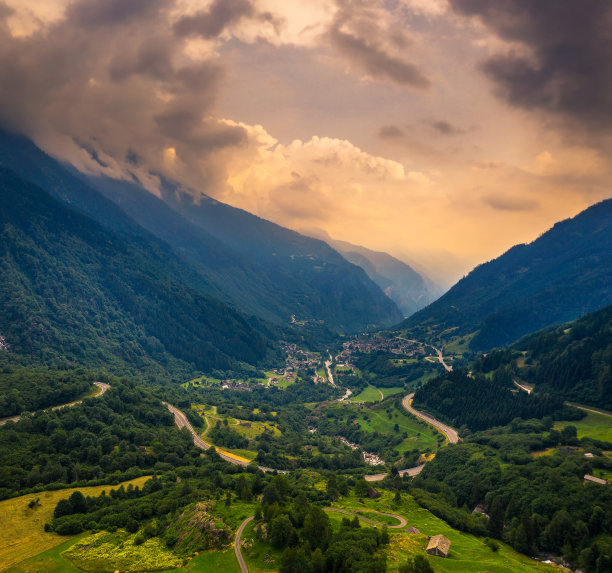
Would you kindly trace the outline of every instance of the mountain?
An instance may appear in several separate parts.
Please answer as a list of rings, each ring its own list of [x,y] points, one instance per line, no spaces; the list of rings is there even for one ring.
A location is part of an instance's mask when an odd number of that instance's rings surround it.
[[[201,195],[195,204],[191,195],[183,193],[173,184],[165,182],[163,200],[146,191],[136,180],[130,182],[98,177],[88,177],[46,155],[30,141],[22,137],[0,132],[0,166],[7,167],[110,229],[149,239],[154,235],[188,260],[201,277],[205,292],[241,310],[280,325],[295,323],[318,329],[322,327],[339,332],[353,332],[369,327],[387,326],[401,321],[402,315],[395,305],[368,277],[362,269],[349,263],[323,242],[303,236],[248,213]]]
[[[442,290],[427,277],[415,271],[412,267],[387,253],[373,250],[347,242],[333,239],[323,231],[315,231],[316,235],[342,254],[346,260],[364,269],[367,274],[399,308],[406,317],[411,315],[432,302],[442,294]]]
[[[584,317],[571,324],[552,330],[531,335],[516,343],[514,347],[526,353],[519,365],[515,363],[517,374],[521,379],[534,385],[537,392],[548,392],[560,395],[566,399],[607,409],[612,409],[612,305]]]
[[[146,238],[112,231],[54,198],[41,189],[8,170],[0,167],[0,235],[2,239],[0,254],[0,332],[13,352],[37,363],[72,363],[100,366],[119,372],[162,373],[172,371],[227,369],[242,361],[255,364],[264,359],[270,347],[270,341],[264,331],[226,305],[199,292],[201,277],[182,262],[170,248]]]
[[[477,267],[438,300],[409,318],[402,326],[421,334],[447,339],[451,336],[463,336],[475,333],[469,346],[479,351],[508,344],[527,334],[551,325],[570,321],[612,303],[612,200],[608,199],[592,206],[573,218],[560,222],[533,242],[516,246],[498,258]]]

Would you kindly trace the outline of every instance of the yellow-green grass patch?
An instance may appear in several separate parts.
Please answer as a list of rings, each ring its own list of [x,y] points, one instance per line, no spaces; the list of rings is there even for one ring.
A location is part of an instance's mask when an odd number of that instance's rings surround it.
[[[377,402],[383,400],[383,394],[376,387],[372,386],[367,386],[362,392],[355,396],[351,398],[351,402],[355,403],[372,402]]]
[[[44,531],[44,524],[51,521],[55,507],[59,500],[67,498],[75,491],[80,491],[86,496],[98,496],[104,491],[108,492],[112,489],[116,489],[121,486],[106,485],[102,486],[71,488],[26,495],[6,500],[0,502],[0,530],[2,534],[0,545],[0,562],[5,567],[9,567],[64,542],[66,538]],[[144,476],[123,483],[124,487],[130,484],[141,487],[151,476]],[[32,508],[28,507],[29,502],[38,498],[40,504]]]
[[[61,555],[80,569],[93,573],[112,573],[118,570],[124,573],[131,573],[141,571],[161,571],[178,567],[183,564],[183,560],[167,548],[161,539],[154,537],[146,540],[138,545],[134,543],[137,534],[130,534],[123,530],[112,533],[104,531],[96,533],[80,539]]]
[[[554,428],[560,430],[565,427],[571,425],[577,427],[578,438],[588,437],[603,441],[612,442],[612,417],[605,414],[588,411],[586,417],[579,421],[559,422],[555,423]]]

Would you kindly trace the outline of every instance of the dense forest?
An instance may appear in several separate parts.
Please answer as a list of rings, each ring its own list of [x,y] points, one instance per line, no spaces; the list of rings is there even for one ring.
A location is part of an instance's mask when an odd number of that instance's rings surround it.
[[[0,332],[6,339],[12,351],[38,363],[61,364],[73,362],[89,366],[101,366],[119,372],[145,372],[155,375],[171,372],[184,378],[190,370],[228,369],[239,360],[253,364],[264,359],[270,348],[270,333],[263,327],[247,319],[225,305],[202,294],[197,289],[197,278],[186,265],[181,265],[169,249],[146,239],[112,233],[85,216],[73,211],[42,191],[6,170],[0,170],[0,191],[3,197],[0,207],[0,231],[4,239],[0,251]]]
[[[46,368],[33,368],[14,364],[0,356],[0,418],[18,415],[25,411],[31,412],[46,408],[71,402],[88,394],[95,388],[92,382],[96,379],[93,373],[80,368],[68,370],[58,370]]]
[[[193,446],[189,433],[176,430],[173,417],[157,398],[153,397],[150,392],[128,381],[113,379],[111,389],[99,398],[86,399],[82,405],[54,411],[39,412],[25,417],[18,423],[10,422],[0,428],[0,499],[43,488],[56,489],[73,485],[95,484],[141,475],[143,470],[167,471],[177,466],[193,464],[200,452]]]
[[[435,379],[416,391],[414,398],[415,407],[429,412],[456,427],[475,431],[506,424],[515,418],[542,418],[546,416],[553,416],[558,419],[580,419],[584,414],[574,408],[565,406],[562,399],[553,395],[536,393],[528,394],[517,389],[512,383],[512,378],[508,370],[498,369],[490,378],[478,373],[469,374],[464,370],[456,370]]]

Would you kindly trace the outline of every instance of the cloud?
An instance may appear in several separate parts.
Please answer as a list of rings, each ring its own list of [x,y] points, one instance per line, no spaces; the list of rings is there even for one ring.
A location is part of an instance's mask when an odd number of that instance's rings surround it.
[[[449,122],[445,120],[436,120],[429,122],[431,126],[438,134],[447,135],[457,135],[462,134],[466,132],[466,130],[457,127]]]
[[[535,200],[527,198],[496,195],[489,195],[482,198],[482,201],[487,205],[495,210],[515,212],[532,211],[537,210],[540,206],[539,202]]]
[[[579,121],[593,130],[608,129],[612,122],[612,4],[607,0],[590,0],[586,2],[570,0],[496,0],[449,0],[454,11],[465,16],[476,17],[492,32],[503,40],[522,49],[491,55],[482,65],[482,70],[497,85],[497,94],[514,106],[530,110],[542,110],[556,113],[566,118]]]
[[[399,139],[404,137],[405,135],[404,131],[396,125],[386,125],[379,128],[378,136],[382,139]]]
[[[404,52],[410,41],[403,28],[398,26],[397,22],[390,21],[389,12],[384,9],[376,9],[375,3],[366,5],[357,0],[338,0],[338,10],[328,32],[329,41],[350,63],[373,78],[388,80],[398,84],[426,90],[430,85],[430,81],[418,66],[405,59]]]
[[[214,0],[207,10],[203,10],[193,15],[186,15],[180,18],[173,27],[178,36],[201,36],[208,39],[213,38],[221,34],[226,27],[241,20],[246,17],[251,17],[255,15],[255,10],[250,0]]]

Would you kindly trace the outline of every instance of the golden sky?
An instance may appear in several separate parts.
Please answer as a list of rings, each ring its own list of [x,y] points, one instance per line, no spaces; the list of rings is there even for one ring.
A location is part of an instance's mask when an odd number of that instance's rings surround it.
[[[440,268],[449,280],[520,242],[533,240],[555,223],[610,195],[612,104],[612,3],[600,0],[307,0],[0,0],[0,123],[30,135],[49,152],[84,170],[123,178],[136,175],[151,192],[158,190],[160,174],[177,181],[197,194],[201,192],[296,230],[323,230],[334,237]]]

